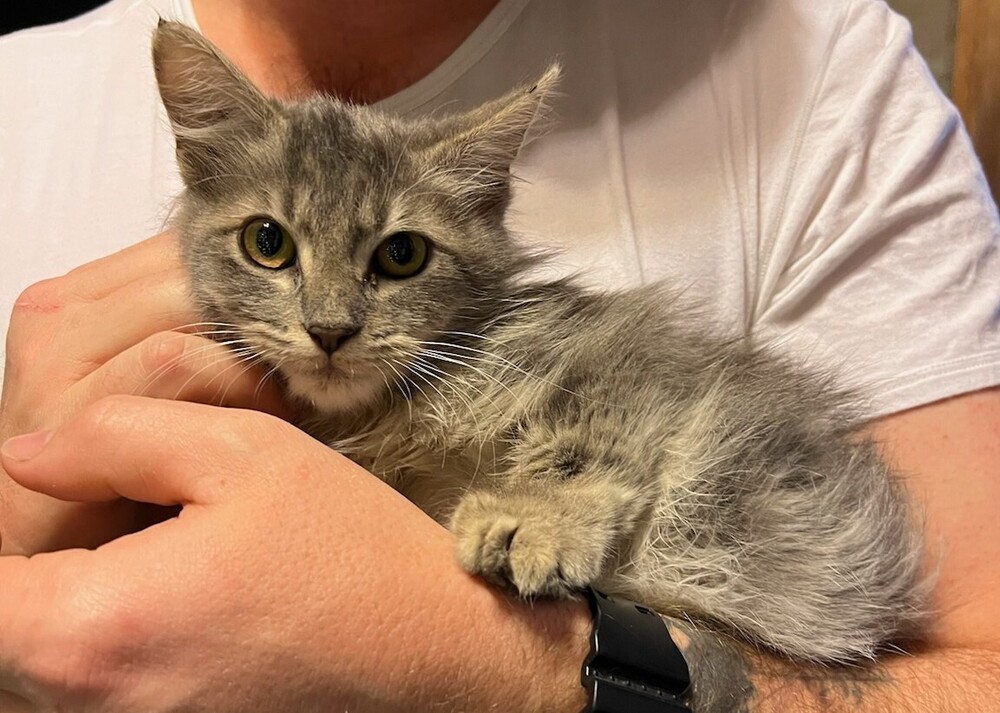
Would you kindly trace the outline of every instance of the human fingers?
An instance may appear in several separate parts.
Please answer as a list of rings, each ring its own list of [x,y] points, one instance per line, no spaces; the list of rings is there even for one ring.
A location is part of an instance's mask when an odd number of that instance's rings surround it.
[[[378,692],[405,688],[406,674],[385,679],[376,664],[379,636],[370,622],[399,621],[403,627],[422,618],[396,602],[424,565],[430,547],[436,554],[430,581],[469,580],[452,561],[450,536],[396,493],[347,460],[283,422],[259,413],[134,397],[114,397],[93,405],[47,437],[35,437],[35,453],[9,441],[2,449],[2,462],[19,481],[54,495],[98,499],[120,496],[159,503],[176,502],[186,506],[179,517],[89,551],[75,550],[21,560],[0,557],[0,580],[17,579],[16,587],[0,589],[0,689],[6,680],[17,682],[42,709],[113,712],[186,710],[222,713],[281,710],[344,710]],[[405,641],[423,641],[429,627],[419,626],[405,635]],[[409,709],[394,700],[372,707],[379,711]],[[260,686],[264,672],[281,682],[279,686]],[[353,614],[345,624],[335,614],[348,608]],[[385,567],[365,566],[392,554]]]
[[[495,700],[464,696],[495,677],[497,648],[480,657],[482,640],[506,641],[512,663],[529,652],[552,650],[552,640],[503,601],[454,563],[452,537],[398,494],[354,464],[281,421],[258,413],[134,397],[116,397],[97,404],[36,444],[35,455],[7,442],[2,461],[21,481],[49,492],[103,498],[119,495],[150,501],[191,503],[179,517],[89,551],[76,550],[26,559],[0,558],[0,582],[16,581],[12,588],[0,588],[0,689],[6,680],[18,682],[39,708],[112,713],[189,710],[219,713],[283,710],[430,710],[442,700],[457,700],[457,708],[476,710],[495,707]],[[565,655],[564,646],[546,659],[529,658],[526,672]],[[413,666],[431,672],[415,686]],[[448,672],[463,670],[463,678],[446,686]]]
[[[19,299],[11,316],[6,349],[8,381],[4,385],[5,397],[24,391],[36,404],[54,389],[60,391],[115,355],[154,333],[187,324],[198,319],[189,304],[183,274],[178,270],[143,276],[114,291],[111,295],[95,302],[78,302],[57,282],[38,283],[27,289]]]
[[[251,347],[234,345],[227,346],[206,338],[180,332],[165,331],[154,334],[122,352],[72,386],[65,396],[69,412],[75,412],[87,404],[109,395],[128,394],[264,411],[287,420],[292,417],[292,411],[272,379],[273,369],[262,362],[262,355]]]
[[[0,458],[7,473],[22,486],[67,501],[108,501],[120,497],[161,506],[216,503],[221,493],[241,486],[234,463],[262,461],[277,445],[287,448],[286,441],[308,437],[288,424],[261,413],[134,396],[113,396],[94,403],[54,431],[41,431],[7,440],[0,448]],[[261,432],[269,433],[264,443],[259,442]]]
[[[176,236],[172,231],[165,231],[157,235],[129,246],[119,251],[82,265],[72,270],[64,276],[67,289],[72,291],[82,299],[96,301],[140,277],[179,265],[179,249]]]
[[[71,320],[67,319],[56,333],[56,338],[73,344],[66,344],[80,364],[99,365],[157,332],[179,328],[196,322],[200,318],[192,305],[188,294],[186,274],[180,267],[142,276],[118,288],[96,301],[78,304]]]
[[[131,652],[114,652],[109,645],[121,629],[136,629],[139,622],[131,620],[127,604],[133,593],[127,592],[120,574],[121,562],[98,556],[91,550],[76,549],[31,556],[7,556],[0,558],[0,579],[5,585],[0,591],[0,711],[14,713],[46,713],[53,711],[144,710],[134,707],[105,709],[104,700],[114,683],[115,672],[109,671],[109,665]],[[150,554],[145,561],[154,567],[156,554]],[[136,582],[136,589],[147,588],[146,582]]]
[[[0,661],[0,711],[37,711],[24,696],[29,694],[19,676],[21,664],[20,655],[25,649],[26,635],[31,623],[25,615],[26,606],[30,598],[30,592],[37,584],[30,567],[28,558],[21,556],[5,556],[0,559],[0,579],[4,584],[0,598]]]
[[[84,404],[78,383],[120,354],[156,333],[189,325],[198,319],[189,302],[184,271],[179,267],[173,235],[163,235],[73,271],[70,275],[34,284],[23,292],[15,306],[7,336],[6,365],[0,408],[0,441],[9,436],[55,426],[67,419]],[[19,487],[0,470],[0,529],[3,533],[2,553],[29,553],[75,546],[93,547],[135,527],[135,506],[123,503],[86,507],[80,504],[58,502]],[[95,399],[108,391],[92,390]],[[220,401],[229,397],[221,392]]]
[[[0,690],[0,711],[4,711],[4,713],[32,713],[38,709],[31,702],[20,696],[11,692]]]
[[[23,323],[34,326],[40,323],[64,321],[66,313],[76,307],[97,302],[136,281],[161,273],[179,269],[180,263],[174,236],[166,233],[73,270],[62,276],[46,279],[28,286],[15,300],[10,322],[10,329],[15,335]]]

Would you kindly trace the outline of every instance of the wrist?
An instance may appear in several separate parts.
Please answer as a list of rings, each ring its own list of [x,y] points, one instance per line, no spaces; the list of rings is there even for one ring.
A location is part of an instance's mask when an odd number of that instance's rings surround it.
[[[583,600],[541,600],[530,603],[505,593],[456,567],[456,576],[447,590],[451,605],[440,610],[444,615],[439,624],[451,630],[441,634],[440,641],[458,645],[459,656],[435,657],[434,667],[449,659],[458,670],[438,670],[429,683],[440,690],[428,690],[426,701],[435,710],[476,711],[510,710],[528,713],[581,713],[587,702],[587,695],[580,678],[581,668],[588,652],[592,620],[588,604]]]
[[[529,713],[579,713],[587,706],[588,694],[581,681],[581,670],[590,648],[589,639],[594,624],[588,603],[582,599],[566,600],[541,600],[530,603],[510,596],[490,591],[484,625],[494,632],[504,631],[505,644],[500,652],[483,647],[487,674],[497,684],[494,698],[499,707]],[[497,667],[498,659],[504,663],[502,668]]]
[[[586,706],[588,694],[581,681],[581,668],[590,648],[589,643],[593,620],[588,603],[581,600],[539,601],[533,605],[517,602],[523,611],[514,613],[519,626],[520,650],[526,653],[511,663],[519,675],[510,682],[515,686],[517,679],[528,685],[526,693],[533,694],[522,710],[543,713],[580,713]],[[518,655],[516,647],[512,654]]]

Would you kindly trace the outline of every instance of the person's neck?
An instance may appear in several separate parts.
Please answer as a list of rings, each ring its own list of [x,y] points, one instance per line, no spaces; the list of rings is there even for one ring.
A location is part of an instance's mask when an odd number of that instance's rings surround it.
[[[191,0],[203,34],[220,48],[265,93],[291,99],[322,91],[358,103],[372,103],[406,88],[431,72],[462,43],[495,6],[499,0]]]

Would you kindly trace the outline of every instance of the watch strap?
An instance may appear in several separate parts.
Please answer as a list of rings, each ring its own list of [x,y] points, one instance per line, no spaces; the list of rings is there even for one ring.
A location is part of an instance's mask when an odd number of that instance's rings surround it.
[[[590,693],[590,705],[584,713],[691,713],[681,699],[690,686],[689,670],[683,656],[672,639],[665,623],[658,614],[643,606],[587,588],[584,593],[590,605],[594,620],[590,652],[582,669],[581,680]]]

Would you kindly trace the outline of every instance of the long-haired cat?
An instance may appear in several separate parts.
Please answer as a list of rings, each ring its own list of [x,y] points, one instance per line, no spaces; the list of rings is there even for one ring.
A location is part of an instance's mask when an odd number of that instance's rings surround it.
[[[718,339],[659,286],[606,295],[585,291],[569,280],[540,281],[525,274],[534,261],[515,245],[503,224],[511,192],[510,166],[559,71],[472,111],[442,118],[404,119],[319,96],[293,103],[267,98],[196,32],[175,23],[161,23],[154,38],[154,60],[160,91],[176,136],[178,163],[186,186],[176,220],[195,297],[207,320],[228,324],[237,347],[270,365],[292,394],[310,405],[311,419],[301,425],[394,486],[456,534],[459,560],[470,571],[516,589],[522,596],[562,595],[591,584],[665,612],[695,617],[788,655],[825,662],[871,657],[882,645],[910,632],[921,613],[920,546],[899,488],[871,445],[857,436],[858,418],[831,384],[744,340]]]

